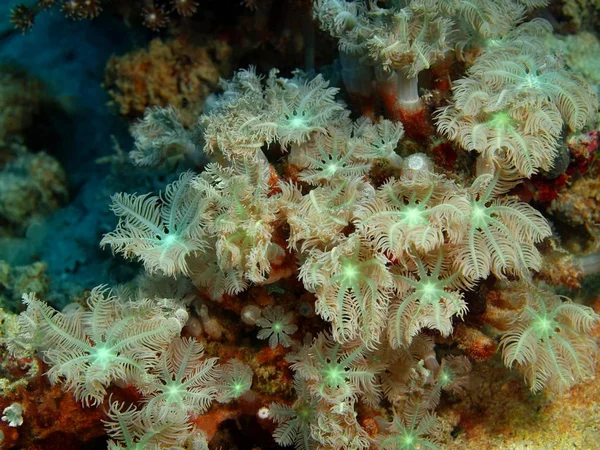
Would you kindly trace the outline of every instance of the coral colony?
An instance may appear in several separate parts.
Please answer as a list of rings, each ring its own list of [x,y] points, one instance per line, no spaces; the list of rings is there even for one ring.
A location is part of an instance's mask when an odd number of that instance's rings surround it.
[[[600,318],[592,309],[555,293],[535,275],[544,263],[538,244],[553,239],[553,230],[544,215],[516,194],[530,178],[553,169],[567,133],[582,131],[598,109],[595,92],[543,45],[552,27],[543,19],[526,20],[528,12],[547,3],[543,0],[443,0],[369,1],[315,0],[311,10],[316,23],[339,43],[342,88],[332,87],[326,76],[297,71],[288,79],[275,70],[260,76],[254,67],[236,71],[191,128],[183,125],[177,107],[152,107],[134,127],[135,148],[130,156],[138,166],[155,167],[204,154],[209,161],[200,172],[185,171],[159,194],[116,193],[110,205],[119,222],[99,244],[143,265],[145,273],[129,286],[99,286],[87,294],[87,303],[58,312],[32,293],[25,293],[18,335],[9,345],[15,355],[33,347],[47,368],[47,377],[87,408],[103,406],[109,449],[206,449],[220,419],[205,417],[222,407],[222,418],[253,413],[278,444],[299,449],[442,449],[450,432],[435,412],[442,397],[467,391],[473,363],[498,351],[506,367],[519,372],[530,390],[562,393],[593,375],[598,348],[592,332]],[[456,332],[472,312],[472,300],[485,285],[495,292],[495,303],[489,300],[483,323],[469,325],[470,347]],[[260,384],[266,351],[280,355],[276,367],[287,393]],[[221,310],[236,316],[229,326],[243,329],[237,350],[218,350],[229,331],[219,316]],[[444,165],[440,142],[470,163]],[[201,3],[177,1],[179,14],[192,14]],[[442,101],[423,97],[424,87],[447,93]],[[447,85],[455,64],[464,65],[463,77]],[[5,412],[4,421],[19,421],[17,406]],[[409,147],[403,141],[436,143]]]

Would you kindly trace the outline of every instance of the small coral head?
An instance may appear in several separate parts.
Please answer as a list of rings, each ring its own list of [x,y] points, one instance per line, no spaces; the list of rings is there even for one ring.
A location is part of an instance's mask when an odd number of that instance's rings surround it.
[[[10,17],[10,22],[16,29],[21,30],[23,34],[29,32],[32,28],[34,23],[35,17],[35,12],[31,9],[22,4],[18,4],[12,9]]]
[[[168,17],[163,7],[157,7],[153,5],[144,8],[142,11],[143,24],[147,27],[155,31],[159,30],[166,27],[168,22]]]
[[[198,3],[194,0],[172,0],[172,4],[174,9],[176,10],[178,14],[184,17],[188,17],[193,15],[197,11]]]

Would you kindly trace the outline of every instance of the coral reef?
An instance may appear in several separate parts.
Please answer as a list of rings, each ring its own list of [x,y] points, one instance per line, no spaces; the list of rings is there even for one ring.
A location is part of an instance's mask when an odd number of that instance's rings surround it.
[[[144,117],[133,125],[134,150],[128,155],[135,166],[174,173],[182,160],[194,163],[171,175],[161,193],[119,192],[111,197],[116,226],[105,232],[99,244],[142,268],[142,274],[124,284],[94,288],[60,311],[49,304],[49,292],[25,292],[19,321],[7,316],[3,342],[6,395],[0,405],[6,418],[0,425],[6,445],[16,448],[33,435],[51,436],[65,424],[43,431],[32,415],[54,414],[37,410],[27,392],[49,383],[45,396],[60,396],[66,408],[83,416],[72,426],[86,443],[103,434],[109,448],[194,449],[293,446],[299,450],[484,448],[479,435],[486,429],[524,441],[517,428],[530,429],[568,393],[592,390],[598,368],[599,300],[581,291],[599,270],[597,239],[568,235],[576,228],[598,237],[597,130],[598,95],[544,45],[553,28],[548,21],[531,16],[546,0],[452,1],[441,0],[373,1],[314,0],[311,7],[315,22],[339,44],[339,65],[315,74],[309,41],[306,69],[283,75],[276,67],[264,73],[252,65],[219,82],[220,93],[201,106],[228,59],[182,38],[159,41],[130,58],[112,60],[110,72],[124,68],[113,96],[132,117]],[[145,13],[155,29],[163,25],[163,10],[152,2]],[[173,4],[182,17],[196,12],[195,2]],[[275,2],[244,2],[251,9],[275,9]],[[7,268],[4,285],[14,297],[15,283]],[[571,439],[580,444],[594,439],[586,436]],[[208,65],[212,77],[198,76]],[[187,99],[196,88],[194,104]]]

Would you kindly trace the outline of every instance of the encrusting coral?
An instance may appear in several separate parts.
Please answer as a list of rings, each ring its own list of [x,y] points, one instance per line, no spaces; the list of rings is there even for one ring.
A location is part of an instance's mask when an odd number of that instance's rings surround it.
[[[149,107],[167,107],[170,103],[178,108],[178,113],[182,115],[182,122],[185,127],[192,127],[202,110],[205,99],[216,87],[220,77],[228,75],[231,70],[228,66],[231,49],[225,41],[216,40],[196,42],[192,39],[180,38],[163,41],[158,38],[151,41],[149,46],[124,55],[111,57],[107,63],[104,76],[104,84],[121,114],[132,120],[139,119]]]
[[[11,225],[16,234],[23,234],[28,226],[38,218],[48,215],[65,203],[68,198],[67,180],[65,172],[59,162],[52,156],[43,151],[36,153],[30,151],[20,143],[1,147],[2,156],[0,158],[0,221]]]
[[[119,224],[101,240],[116,253],[141,262],[149,274],[189,280],[198,289],[157,291],[112,295],[100,287],[92,291],[87,309],[56,312],[31,294],[24,297],[29,309],[21,315],[22,333],[13,346],[35,346],[49,365],[52,382],[63,384],[85,403],[100,404],[114,382],[136,387],[143,406],[109,400],[107,429],[113,449],[145,445],[157,448],[205,447],[205,438],[197,421],[214,400],[224,402],[252,395],[252,370],[235,357],[222,367],[211,357],[203,359],[203,346],[193,338],[180,338],[181,329],[207,328],[204,332],[214,343],[233,331],[210,323],[209,304],[247,315],[244,327],[259,326],[258,339],[270,339],[263,351],[294,372],[287,379],[296,389],[297,400],[282,397],[263,410],[253,406],[261,421],[270,418],[275,442],[300,449],[435,448],[448,437],[434,411],[444,392],[459,396],[468,388],[469,359],[450,344],[438,352],[438,343],[459,342],[486,342],[482,360],[499,346],[506,365],[522,371],[532,391],[547,388],[561,393],[592,374],[596,343],[590,335],[600,318],[591,308],[567,300],[535,284],[532,273],[542,268],[542,255],[536,245],[553,234],[549,222],[537,209],[509,193],[522,179],[551,166],[564,128],[579,130],[594,116],[597,100],[590,88],[543,51],[536,37],[550,31],[545,21],[523,22],[527,11],[546,2],[537,0],[477,2],[423,0],[382,2],[317,0],[313,9],[324,30],[339,38],[341,50],[359,57],[353,62],[374,71],[369,83],[381,83],[383,73],[397,78],[390,119],[355,118],[323,75],[310,76],[297,70],[291,78],[280,77],[275,69],[263,78],[251,67],[222,83],[223,92],[193,130],[184,129],[173,109],[151,109],[136,127],[138,162],[164,160],[170,148],[202,148],[212,160],[201,173],[185,172],[160,195],[115,194],[112,202]],[[438,131],[465,149],[481,154],[476,169],[444,176],[425,153],[403,159],[398,149],[405,127],[397,121],[413,107],[396,94],[405,86],[418,94],[417,74],[449,56],[465,60],[471,58],[465,78],[456,82],[452,98],[434,114]],[[471,312],[479,305],[470,297],[484,283],[504,283],[514,295],[502,308]],[[307,300],[321,319],[292,316],[299,299]],[[500,332],[458,323],[473,313]],[[431,125],[431,118],[423,103],[419,115]],[[253,310],[243,307],[252,292]]]

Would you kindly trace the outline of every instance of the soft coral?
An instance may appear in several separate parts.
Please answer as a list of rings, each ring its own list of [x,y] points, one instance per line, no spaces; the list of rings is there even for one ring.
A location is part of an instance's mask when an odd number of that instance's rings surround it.
[[[143,387],[149,381],[148,370],[160,350],[167,346],[173,337],[179,334],[187,317],[187,312],[178,309],[171,315],[164,314],[160,307],[149,300],[121,303],[102,285],[91,291],[88,300],[89,311],[76,310],[67,312],[58,312],[32,294],[23,295],[27,309],[20,317],[20,338],[12,345],[32,345],[40,351],[44,360],[51,366],[47,374],[52,383],[64,382],[68,390],[74,391],[75,397],[88,405],[99,405],[103,401],[108,385],[117,380]]]

